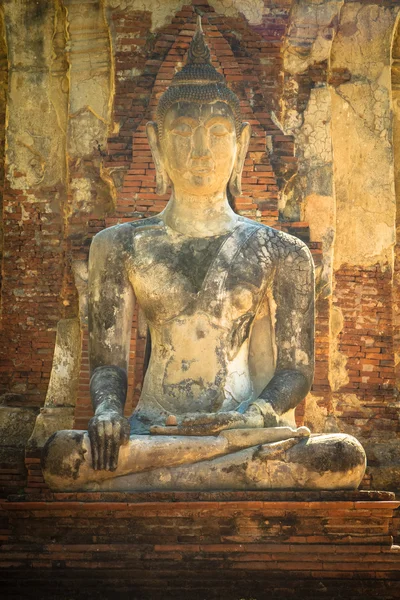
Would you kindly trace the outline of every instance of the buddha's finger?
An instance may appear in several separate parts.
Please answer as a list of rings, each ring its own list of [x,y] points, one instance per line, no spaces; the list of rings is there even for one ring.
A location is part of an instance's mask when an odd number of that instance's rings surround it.
[[[190,435],[197,435],[197,433],[192,433],[194,428],[185,427],[181,426],[159,426],[157,425],[150,428],[150,434],[163,435],[177,436]]]
[[[187,415],[182,419],[181,424],[185,426],[194,425],[203,425],[212,424],[226,419],[228,413],[205,413],[203,414],[191,414]]]
[[[121,439],[121,425],[119,421],[113,423],[113,429],[111,439],[111,448],[110,457],[109,461],[107,465],[108,470],[115,471],[117,467],[120,443]]]
[[[98,454],[97,461],[97,470],[101,470],[103,468],[102,465],[103,450],[104,438],[104,425],[102,421],[101,421],[97,423],[96,431],[97,443],[97,450]]]
[[[103,465],[103,470],[109,470],[112,449],[113,437],[113,424],[109,421],[104,422],[104,442]]]
[[[129,442],[130,436],[130,422],[124,419],[122,423],[120,438],[122,444],[126,444]]]
[[[94,430],[94,434],[96,442],[97,456],[97,461],[96,470],[101,470],[102,466],[102,460],[104,432],[104,427],[101,421],[96,424]]]
[[[180,435],[179,431],[182,429],[178,426],[165,426],[155,425],[150,427],[150,432],[151,434],[162,435]]]
[[[94,470],[98,470],[98,448],[97,433],[96,428],[90,428],[89,431],[89,436],[91,448],[92,456],[92,466]]]
[[[202,436],[213,435],[220,432],[224,427],[221,425],[215,424],[211,426],[203,424],[204,425],[182,426],[154,426],[150,428],[150,434],[163,435],[188,436]]]

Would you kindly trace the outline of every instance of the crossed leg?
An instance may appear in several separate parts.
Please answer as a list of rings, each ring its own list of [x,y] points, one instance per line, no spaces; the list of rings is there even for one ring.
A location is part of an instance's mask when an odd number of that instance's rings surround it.
[[[260,430],[241,430],[241,438],[248,436],[247,445],[242,440],[241,450],[234,432],[224,432],[217,436],[177,436],[133,435],[127,445],[121,447],[117,471],[95,471],[92,466],[90,444],[87,433],[83,431],[60,431],[50,438],[44,449],[43,464],[45,479],[51,489],[61,491],[218,490],[307,489],[356,489],[362,480],[366,465],[365,453],[361,445],[354,437],[344,434],[317,435],[304,438],[304,431],[287,428],[275,428]]]

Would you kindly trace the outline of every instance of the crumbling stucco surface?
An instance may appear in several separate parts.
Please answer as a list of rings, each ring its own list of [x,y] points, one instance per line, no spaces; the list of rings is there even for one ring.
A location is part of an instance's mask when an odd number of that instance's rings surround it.
[[[326,86],[311,89],[309,102],[301,117],[300,125],[289,131],[294,135],[296,142],[296,152],[299,162],[298,172],[287,185],[282,195],[282,214],[287,217],[309,222],[310,231],[310,240],[323,242],[323,258],[321,267],[317,271],[317,280],[318,292],[326,296],[330,295],[332,287],[332,257],[336,212],[332,176],[333,163],[330,114],[331,110],[330,93]]]
[[[331,341],[330,351],[329,372],[329,379],[332,391],[337,391],[349,381],[349,377],[346,368],[347,360],[347,356],[340,352],[338,348],[338,336],[343,329],[344,323],[343,315],[339,308],[335,307],[332,307],[330,317]]]
[[[56,344],[53,359],[53,366],[45,404],[47,407],[66,406],[74,406],[76,401],[77,385],[77,377],[79,369],[81,346],[81,337],[79,323],[77,319],[63,319],[58,322],[57,327],[57,331]]]
[[[390,71],[392,35],[397,11],[389,8],[355,2],[344,5],[341,11],[338,32],[333,42],[330,64],[331,70],[350,71],[351,79],[331,88],[332,96],[332,128],[337,214],[334,259],[335,269],[344,264],[361,265],[393,263],[395,204],[391,118],[391,75]]]
[[[253,25],[258,25],[262,23],[263,12],[269,10],[264,5],[263,0],[210,0],[210,4],[218,13],[232,17],[236,17],[240,14],[243,14],[249,23]]]
[[[317,270],[317,292],[324,297],[330,297],[332,290],[332,274],[334,231],[336,216],[336,203],[334,194],[331,110],[331,100],[329,87],[324,75],[337,29],[339,15],[344,0],[320,1],[297,0],[293,3],[289,28],[284,47],[283,62],[286,78],[285,91],[282,103],[282,121],[284,130],[294,136],[296,153],[298,160],[298,171],[283,191],[281,198],[281,211],[284,217],[303,220],[309,223],[311,240],[323,242],[322,263]],[[312,70],[320,72],[320,80],[305,94],[304,79],[313,78]]]
[[[397,25],[394,36],[392,55],[392,99],[393,121],[394,172],[396,196],[396,234],[395,261],[393,277],[393,316],[394,338],[394,351],[395,371],[397,375],[397,391],[400,396],[400,19],[398,18]]]
[[[327,60],[330,54],[333,38],[336,32],[338,15],[345,0],[296,0],[293,4],[292,8],[290,26],[285,46],[284,59],[284,67],[286,71],[293,75],[303,72],[313,64]]]
[[[9,70],[7,140],[6,151],[7,177],[12,187],[23,189],[54,186],[65,180],[66,165],[65,156],[66,103],[67,99],[61,56],[57,55],[58,35],[59,29],[63,27],[63,12],[58,2],[17,3],[7,0],[3,5],[5,19],[8,51]]]
[[[68,39],[67,52],[68,56],[70,89],[69,98],[69,118],[67,130],[67,148],[69,160],[70,187],[73,199],[72,212],[83,213],[96,209],[102,212],[113,204],[114,192],[111,178],[102,165],[102,156],[105,152],[107,138],[112,128],[113,70],[109,32],[106,20],[103,2],[64,0],[67,11]],[[82,177],[82,165],[85,176]]]
[[[30,449],[42,446],[50,435],[62,428],[69,428],[73,426],[74,412],[76,401],[81,352],[81,333],[79,319],[63,319],[57,323],[57,334],[51,374],[45,404],[36,420],[35,427],[28,443]]]
[[[104,0],[108,9],[122,11],[128,13],[138,11],[149,11],[151,14],[151,32],[156,31],[170,22],[176,13],[176,12],[180,10],[185,3],[185,0]]]

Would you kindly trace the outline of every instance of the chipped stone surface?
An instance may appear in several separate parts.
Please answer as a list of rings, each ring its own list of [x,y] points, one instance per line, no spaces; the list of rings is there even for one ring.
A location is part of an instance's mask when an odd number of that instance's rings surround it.
[[[343,434],[302,437],[298,429],[298,435],[286,427],[281,430],[288,429],[286,435],[282,432],[282,441],[270,442],[267,428],[259,430],[260,438],[264,432],[266,443],[229,454],[229,441],[227,446],[224,432],[217,437],[209,437],[171,438],[160,436],[153,441],[150,436],[133,436],[123,450],[120,465],[116,473],[105,471],[93,471],[90,462],[90,443],[87,435],[79,431],[60,431],[51,439],[44,450],[45,478],[51,488],[58,491],[137,491],[160,490],[245,490],[268,489],[357,489],[364,474],[366,465],[364,449],[356,439]],[[237,438],[244,438],[248,430],[233,430],[225,433],[235,434]],[[185,464],[188,459],[193,464]],[[206,460],[214,454],[215,458]]]
[[[30,449],[43,446],[48,437],[60,429],[71,427],[73,423],[74,408],[76,402],[78,378],[81,352],[81,333],[78,319],[65,319],[59,321],[57,325],[57,334],[51,374],[44,407],[41,411],[36,421],[34,430],[28,444]]]
[[[7,447],[24,448],[32,432],[35,422],[37,411],[28,408],[5,406],[0,406],[0,447]]]
[[[79,323],[77,319],[65,319],[59,321],[57,325],[57,333],[56,344],[53,359],[53,366],[45,404],[46,407],[65,406],[74,406],[76,401],[77,383],[77,373],[79,369],[81,344],[81,339]]]

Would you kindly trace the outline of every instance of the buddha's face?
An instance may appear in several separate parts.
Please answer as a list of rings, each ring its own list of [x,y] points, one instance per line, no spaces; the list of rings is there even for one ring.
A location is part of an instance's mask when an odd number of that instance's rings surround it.
[[[175,190],[194,195],[214,194],[220,192],[224,192],[232,172],[236,158],[238,146],[237,142],[234,117],[231,109],[225,102],[219,102],[199,105],[187,102],[180,102],[171,106],[166,113],[164,123],[164,133],[160,142],[161,160]]]

